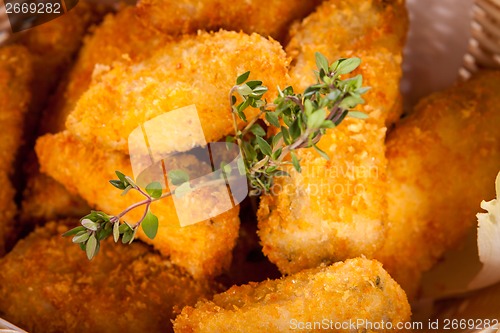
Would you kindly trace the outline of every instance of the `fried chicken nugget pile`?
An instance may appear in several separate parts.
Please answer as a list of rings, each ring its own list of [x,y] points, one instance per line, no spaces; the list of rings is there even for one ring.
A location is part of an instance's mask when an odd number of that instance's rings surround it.
[[[493,185],[500,166],[500,117],[499,106],[500,72],[480,72],[470,80],[423,99],[408,117],[402,120],[388,136],[387,143],[388,171],[388,233],[384,247],[374,255],[411,297],[415,295],[422,272],[431,268],[447,249],[458,245],[468,231],[477,224],[476,214],[483,199],[495,196]]]
[[[343,57],[360,57],[363,63],[356,72],[363,75],[364,85],[373,88],[363,96],[367,102],[358,108],[369,115],[369,120],[347,119],[336,128],[327,131],[317,145],[330,157],[328,162],[313,149],[301,149],[297,152],[302,168],[301,174],[290,168],[291,177],[278,177],[271,195],[262,196],[258,214],[260,234],[264,252],[279,268],[281,272],[289,274],[319,265],[362,255],[371,256],[383,245],[386,229],[384,222],[386,215],[386,171],[385,144],[386,124],[397,118],[401,111],[400,104],[399,82],[401,75],[402,52],[407,26],[406,13],[403,1],[364,0],[358,1],[330,0],[319,7],[316,12],[308,17],[296,28],[286,52],[293,57],[291,75],[295,90],[302,89],[314,82],[315,52],[321,52],[331,61]]]
[[[14,202],[15,193],[10,178],[14,171],[14,164],[15,157],[22,140],[24,119],[27,112],[31,98],[30,87],[30,83],[33,75],[32,58],[27,49],[21,46],[5,46],[0,49],[0,128],[2,128],[0,135],[0,247],[0,256],[4,255],[7,248],[14,237],[13,223],[17,208]]]
[[[392,324],[393,330],[374,330],[365,325],[366,331],[360,324],[356,331],[371,332],[398,332],[397,324],[409,321],[411,312],[405,293],[384,270],[378,261],[359,258],[336,263],[328,267],[323,266],[308,270],[280,279],[239,286],[234,286],[225,292],[214,296],[213,301],[199,301],[195,307],[186,306],[174,322],[175,333],[219,332],[244,333],[263,332],[309,332],[322,330],[332,332],[352,332],[350,325],[335,328],[334,324],[362,321],[373,323],[388,322]],[[324,324],[327,319],[327,326],[304,327],[309,323],[318,322]]]
[[[306,1],[300,0],[271,0],[264,3],[256,0],[236,1],[229,4],[225,1],[221,0],[198,1],[192,0],[173,1],[167,0],[139,0],[138,5],[138,13],[141,19],[159,30],[170,34],[193,33],[200,29],[209,31],[221,28],[228,30],[243,31],[247,33],[258,33],[265,37],[270,36],[279,40],[285,37],[289,25],[295,20],[303,17],[310,13],[322,0],[310,0]]]
[[[188,36],[159,48],[150,58],[135,64],[115,64],[112,69],[100,76],[81,97],[74,110],[68,117],[66,125],[71,132],[88,144],[97,144],[105,148],[128,153],[128,137],[132,131],[145,122],[169,111],[190,105],[195,103],[207,142],[213,142],[234,131],[228,96],[237,76],[251,70],[251,78],[262,80],[270,89],[264,96],[272,101],[277,95],[276,86],[286,86],[288,60],[280,44],[256,34],[249,35],[241,33],[221,31],[216,33],[207,33],[201,32],[195,36]],[[156,149],[163,152],[184,151],[205,143],[187,140],[181,141],[177,140],[178,134],[173,130]]]
[[[66,131],[53,135],[47,135],[38,139],[36,149],[42,170],[64,185],[71,193],[78,193],[93,206],[111,215],[116,215],[131,205],[144,199],[138,193],[133,192],[121,197],[119,191],[109,184],[109,180],[116,178],[115,169],[131,175],[130,159],[127,155],[117,152],[102,150],[94,146],[87,146]],[[152,204],[151,209],[161,222],[156,237],[151,241],[140,229],[138,233],[139,238],[151,244],[163,254],[170,257],[173,263],[184,268],[196,278],[208,278],[220,274],[231,262],[231,252],[238,234],[239,220],[237,207],[212,219],[186,227],[180,227],[174,204],[171,198],[167,198]],[[213,195],[207,193],[204,207],[197,207],[201,211],[209,211],[221,199],[216,196],[217,192]],[[125,217],[131,224],[140,219],[143,212],[136,210]]]
[[[210,297],[214,291],[213,286],[207,283],[194,281],[187,273],[173,265],[157,254],[149,252],[147,246],[137,243],[129,245],[113,244],[111,239],[102,244],[99,255],[91,263],[83,256],[80,248],[67,239],[62,239],[60,235],[67,230],[68,224],[61,221],[48,223],[45,227],[37,229],[25,239],[21,240],[9,254],[0,261],[0,280],[0,314],[6,319],[30,332],[172,332],[171,320],[175,317],[173,308],[194,304],[199,298]]]

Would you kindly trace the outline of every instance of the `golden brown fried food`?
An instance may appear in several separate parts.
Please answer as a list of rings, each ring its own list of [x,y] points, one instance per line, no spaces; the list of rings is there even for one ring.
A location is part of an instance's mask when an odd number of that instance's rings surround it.
[[[72,217],[79,218],[85,215],[90,211],[90,207],[83,199],[76,195],[69,193],[64,186],[48,176],[39,172],[39,166],[37,161],[31,161],[27,171],[28,176],[26,186],[23,193],[23,198],[20,218],[23,224],[28,228],[36,224],[41,224],[48,221],[63,218]],[[32,159],[36,159],[35,153]]]
[[[0,216],[1,220],[0,225],[0,257],[4,254],[10,242],[13,238],[13,226],[14,218],[17,209],[14,200],[15,191],[9,178],[12,174],[14,170],[13,165],[17,152],[22,140],[23,127],[23,123],[31,97],[29,86],[32,78],[32,59],[28,51],[23,46],[6,46],[0,48],[0,128],[2,128],[0,135]]]
[[[90,25],[99,21],[102,16],[104,10],[102,7],[90,4],[86,1],[80,1],[76,7],[60,17],[44,24],[35,27],[20,36],[18,43],[25,46],[33,56],[34,67],[36,71],[33,84],[34,89],[34,99],[37,108],[41,109],[46,102],[45,100],[48,94],[71,63],[75,54],[81,46],[82,41],[87,29]]]
[[[24,117],[27,111],[31,96],[29,86],[33,75],[32,58],[27,49],[21,46],[5,46],[0,48],[0,122],[2,130],[0,142],[0,168],[10,174],[17,150],[21,144],[22,138]]]
[[[271,194],[263,197],[258,214],[260,235],[264,253],[285,273],[292,273],[319,265],[362,255],[371,256],[383,243],[386,230],[384,224],[386,209],[385,190],[386,164],[384,140],[386,131],[385,123],[393,110],[398,107],[401,55],[407,23],[403,1],[380,1],[364,0],[360,2],[332,0],[323,4],[297,28],[286,51],[294,57],[291,74],[294,87],[302,89],[314,82],[315,52],[322,52],[331,62],[341,57],[357,56],[362,59],[361,67],[356,72],[363,75],[364,85],[373,87],[364,97],[367,103],[358,107],[370,116],[368,120],[346,119],[339,127],[327,131],[318,145],[330,158],[329,162],[312,149],[301,149],[296,153],[301,160],[302,172],[298,173],[290,168],[291,177],[279,177]]]
[[[5,171],[0,171],[0,217],[2,222],[0,224],[0,257],[4,255],[10,247],[15,237],[14,233],[14,218],[16,214],[17,208],[14,201],[15,191],[8,176]]]
[[[41,125],[42,133],[55,133],[65,129],[65,122],[68,115],[74,108],[79,98],[88,88],[92,80],[92,75],[95,69],[96,75],[102,70],[110,67],[116,61],[138,61],[145,58],[173,38],[145,28],[136,18],[134,7],[123,7],[117,14],[108,14],[100,25],[89,35],[85,39],[75,64],[68,76],[59,86],[57,91],[48,108],[45,110]]]
[[[333,332],[376,332],[403,331],[396,326],[409,321],[411,314],[410,307],[403,290],[392,279],[377,261],[358,258],[337,263],[328,267],[323,266],[315,269],[308,270],[277,280],[269,280],[258,284],[254,283],[232,288],[221,294],[215,295],[212,301],[199,301],[194,308],[190,306],[184,308],[174,322],[175,333],[188,332],[274,332],[309,332],[323,330]],[[367,325],[355,324],[362,321],[379,324],[383,321],[392,325],[395,330],[387,329],[373,330]],[[355,323],[354,331],[349,323]]]
[[[422,100],[408,117],[401,121],[387,139],[388,174],[388,233],[384,247],[375,256],[402,286],[410,296],[414,296],[422,272],[431,268],[447,249],[457,246],[469,229],[476,225],[476,214],[483,199],[494,197],[493,183],[500,167],[500,115],[498,111],[500,82],[500,72],[485,72],[479,74],[469,81],[432,95]]]
[[[286,35],[289,25],[295,20],[303,17],[310,13],[322,0],[310,0],[306,1],[296,0],[287,1],[281,0],[271,0],[264,3],[255,0],[231,2],[230,3],[220,0],[200,1],[186,0],[180,1],[158,0],[140,0],[138,4],[138,14],[143,20],[161,31],[171,34],[186,33],[193,33],[200,29],[209,31],[221,29],[240,31],[248,33],[258,33],[265,37],[270,36],[276,39],[282,39]]]
[[[31,332],[172,332],[172,325],[170,320],[174,318],[173,308],[193,304],[200,298],[210,297],[213,293],[212,287],[206,283],[194,281],[187,273],[150,251],[148,247],[137,242],[130,245],[112,244],[111,238],[102,245],[99,255],[89,263],[82,251],[68,239],[62,239],[60,235],[67,230],[67,224],[60,222],[50,222],[46,227],[37,229],[25,239],[20,241],[10,253],[0,261],[0,278],[2,282],[0,286],[0,312],[6,319]]]
[[[39,166],[32,148],[35,137],[41,131],[39,121],[43,124],[48,122],[43,119],[50,115],[52,111],[47,111],[40,121],[39,116],[48,101],[48,96],[68,69],[73,61],[74,56],[77,52],[90,25],[99,21],[103,17],[104,8],[86,1],[80,1],[76,7],[61,17],[31,29],[19,37],[18,43],[27,47],[32,55],[36,74],[32,82],[32,89],[34,97],[30,105],[29,115],[26,119],[25,130],[25,145],[22,152],[23,156],[29,156],[24,161],[25,179],[22,208],[22,219],[24,227],[31,228],[34,223],[64,217],[74,216],[82,209],[87,207],[81,198],[72,196],[65,192],[63,187],[48,177],[38,173]]]
[[[116,215],[132,204],[143,200],[143,197],[134,191],[124,196],[120,196],[120,192],[107,182],[116,178],[115,170],[119,170],[127,175],[131,175],[130,161],[127,155],[116,152],[101,150],[94,146],[86,146],[68,132],[63,132],[55,135],[47,135],[38,139],[36,148],[42,171],[46,173],[64,185],[70,192],[79,194],[93,206],[109,214]],[[170,256],[173,263],[182,267],[197,278],[203,278],[218,275],[223,269],[227,268],[231,260],[231,253],[238,235],[239,220],[238,216],[239,208],[236,207],[219,216],[200,223],[180,228],[173,201],[170,197],[152,204],[152,211],[158,216],[160,224],[157,236],[154,240],[149,240],[141,230],[138,234],[140,238],[151,244],[163,254]],[[210,211],[220,199],[216,191],[212,195],[207,187],[205,207],[196,207],[203,212]],[[127,215],[126,220],[131,222],[139,220],[144,211],[136,210]]]
[[[270,89],[264,96],[271,100],[277,95],[277,85],[285,86],[287,82],[287,57],[278,42],[268,40],[256,34],[248,35],[241,33],[221,31],[217,33],[200,33],[196,36],[186,36],[181,41],[168,44],[156,51],[152,57],[137,64],[115,64],[114,68],[100,77],[79,100],[74,111],[68,117],[67,126],[70,131],[87,143],[101,145],[109,149],[128,153],[127,139],[130,133],[141,124],[155,117],[175,109],[193,104],[196,105],[206,140],[212,142],[234,131],[228,97],[228,93],[235,83],[236,77],[247,71],[251,71],[251,79],[262,80]],[[177,151],[185,151],[200,143],[187,140],[179,142],[177,133],[168,132],[161,145],[154,148],[162,152]]]

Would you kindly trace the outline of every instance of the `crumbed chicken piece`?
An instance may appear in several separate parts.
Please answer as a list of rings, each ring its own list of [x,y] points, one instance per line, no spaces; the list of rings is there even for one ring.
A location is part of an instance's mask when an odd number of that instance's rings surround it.
[[[36,74],[33,78],[33,100],[34,108],[38,108],[37,112],[41,111],[46,103],[46,99],[64,73],[70,66],[76,53],[79,49],[89,26],[99,21],[101,18],[105,9],[102,6],[91,4],[87,1],[80,1],[74,8],[67,13],[53,20],[41,25],[35,27],[21,34],[16,43],[24,46],[29,50],[33,57],[33,64]],[[32,116],[32,118],[38,119],[38,116]]]
[[[185,307],[174,322],[175,333],[217,332],[221,333],[252,332],[310,332],[317,331],[338,332],[399,332],[404,330],[398,327],[410,320],[411,312],[405,293],[377,261],[358,258],[301,272],[281,279],[249,284],[240,286],[234,286],[225,292],[214,296],[213,301],[200,301],[193,307]],[[383,321],[386,327],[382,329],[374,329],[375,325],[380,326]]]
[[[88,211],[88,207],[83,200],[66,192],[62,186],[50,178],[37,172],[39,167],[33,149],[35,137],[47,129],[46,126],[59,110],[48,109],[42,112],[47,104],[51,93],[70,68],[87,32],[89,27],[102,19],[106,8],[100,5],[86,1],[80,1],[77,6],[61,17],[35,27],[21,34],[16,42],[25,46],[30,52],[32,56],[35,75],[31,83],[33,97],[24,127],[25,131],[25,144],[22,148],[24,175],[18,177],[24,179],[20,187],[24,187],[21,219],[23,228],[30,229],[36,224],[58,218],[78,215],[84,209]]]
[[[226,2],[221,0],[198,1],[190,0],[174,1],[164,0],[139,0],[138,5],[138,14],[143,21],[162,31],[170,34],[193,33],[200,29],[209,31],[221,28],[228,30],[243,31],[247,33],[258,33],[265,37],[270,36],[279,40],[284,38],[291,23],[309,14],[322,0],[310,0],[306,1],[296,0],[271,0],[264,3],[254,0]]]
[[[363,96],[367,103],[357,108],[369,115],[369,119],[363,120],[348,118],[336,128],[328,130],[317,145],[331,158],[327,161],[313,149],[301,149],[297,151],[302,168],[301,174],[290,168],[291,177],[279,177],[270,195],[262,197],[259,212],[259,232],[264,252],[283,272],[288,274],[316,266],[362,255],[370,256],[383,245],[386,231],[385,221],[387,205],[385,195],[386,191],[385,124],[399,115],[399,82],[401,75],[401,56],[407,25],[404,1],[365,0],[361,1],[330,0],[322,5],[296,28],[286,52],[293,57],[291,75],[294,88],[297,92],[314,83],[315,52],[321,52],[332,62],[342,57],[359,57],[363,61],[355,74],[363,74],[363,85],[373,88]]]
[[[137,20],[134,7],[124,6],[115,14],[108,14],[100,25],[94,28],[92,32],[84,38],[84,42],[73,67],[68,75],[59,86],[54,97],[44,113],[41,124],[41,133],[55,133],[65,129],[65,122],[68,115],[74,108],[79,98],[88,89],[94,73],[97,78],[100,72],[110,68],[114,62],[128,61],[138,61],[147,57],[173,38],[146,28]]]
[[[411,297],[415,296],[422,272],[431,268],[447,249],[457,246],[470,229],[477,225],[476,215],[483,199],[495,196],[493,184],[500,167],[500,114],[496,108],[500,103],[500,72],[491,71],[479,73],[469,81],[463,82],[421,100],[409,116],[402,120],[388,136],[387,143],[388,173],[388,233],[384,247],[374,255]]]
[[[0,48],[0,126],[1,130],[0,137],[0,256],[2,256],[15,238],[14,231],[14,218],[17,208],[14,202],[15,191],[10,178],[14,171],[14,163],[18,149],[22,141],[24,119],[27,112],[31,96],[29,86],[33,75],[32,62],[32,58],[28,51],[24,47],[15,45],[11,46],[5,46]]]
[[[261,80],[270,90],[263,96],[271,101],[277,96],[277,86],[286,86],[288,61],[279,43],[264,38],[256,34],[248,35],[241,33],[221,31],[216,33],[200,33],[195,36],[185,36],[182,40],[170,43],[158,49],[150,58],[135,64],[117,64],[108,72],[101,74],[99,78],[79,100],[74,111],[68,117],[66,125],[71,132],[88,144],[96,144],[106,148],[129,153],[128,138],[132,131],[145,122],[175,109],[192,105],[196,106],[206,142],[213,142],[234,131],[228,93],[234,85],[237,77],[247,71],[251,71],[250,79]],[[183,114],[175,121],[171,121],[166,125],[164,138],[154,149],[165,153],[173,151],[187,151],[195,145],[205,144],[196,140],[195,136],[185,140],[178,140],[178,131],[184,130],[178,125],[186,121]],[[253,108],[253,113],[249,111],[247,117],[254,115],[259,111]]]
[[[130,160],[127,155],[116,152],[103,150],[95,146],[87,146],[68,132],[62,132],[54,135],[47,135],[38,139],[36,149],[42,170],[61,183],[72,193],[78,194],[92,206],[112,215],[116,215],[131,205],[145,199],[134,190],[122,197],[119,191],[109,184],[109,180],[116,179],[115,169],[131,176]],[[206,278],[217,275],[229,266],[231,259],[231,253],[238,235],[239,221],[238,214],[239,210],[238,206],[216,217],[190,226],[180,227],[172,197],[168,197],[152,204],[151,209],[160,221],[158,233],[152,241],[140,229],[138,237],[151,244],[164,255],[170,256],[173,263],[184,268],[196,278]],[[200,213],[207,213],[222,200],[220,191],[213,191],[213,188],[206,188],[204,206],[195,207]],[[125,217],[126,221],[138,221],[144,212],[139,209],[133,211]],[[192,155],[186,162],[192,163],[196,161]]]
[[[61,236],[71,222],[50,222],[45,227],[37,229],[27,237],[19,242],[9,254],[0,260],[0,278],[2,282],[0,286],[0,314],[9,321],[30,332],[172,332],[172,320],[175,316],[174,309],[193,304],[201,298],[211,297],[215,287],[207,283],[194,280],[184,271],[150,250],[148,246],[136,241],[130,245],[114,244],[112,240],[105,241],[96,257],[90,263],[79,247]]]

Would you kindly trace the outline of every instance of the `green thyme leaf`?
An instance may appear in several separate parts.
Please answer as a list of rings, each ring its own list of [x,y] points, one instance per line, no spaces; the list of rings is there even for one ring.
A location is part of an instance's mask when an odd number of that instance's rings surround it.
[[[346,110],[353,108],[359,104],[361,104],[365,102],[362,98],[358,97],[351,96],[347,96],[340,104],[339,107]]]
[[[267,134],[266,133],[262,127],[258,124],[254,124],[250,129],[250,130],[254,135],[263,137]]]
[[[162,186],[160,182],[153,182],[149,184],[148,184],[145,189],[148,194],[154,199],[159,199],[162,195]],[[184,177],[187,175],[189,181],[189,174],[188,176],[186,172],[184,176]],[[178,174],[177,174],[173,177],[177,177],[180,175]],[[176,170],[179,171],[184,172],[181,170]],[[171,179],[171,180],[173,184],[172,177]],[[170,178],[170,174],[169,172],[169,176]],[[179,178],[175,179],[178,180],[178,179]]]
[[[126,244],[132,241],[134,232],[132,229],[130,229],[125,232],[124,233],[122,237],[122,243],[125,244]]]
[[[168,172],[168,177],[170,181],[173,185],[177,186],[189,181],[190,178],[188,173],[186,171],[179,169],[175,169],[177,170],[172,170]]]
[[[135,188],[137,187],[137,186],[132,178],[128,176],[125,176],[125,181],[126,179],[127,184]]]
[[[348,111],[348,116],[352,118],[360,119],[364,120],[369,118],[369,115],[365,113],[358,111],[350,111],[349,113]]]
[[[132,236],[129,242],[127,243],[130,244],[135,240],[138,229],[139,228],[135,228],[134,230],[133,228]]]
[[[86,228],[82,226],[79,226],[65,232],[62,236],[65,237],[73,236],[82,231],[86,231]]]
[[[86,242],[89,238],[90,236],[88,232],[86,231],[81,231],[74,236],[72,240],[73,243],[79,243]]]
[[[324,159],[329,160],[330,160],[329,156],[323,151],[318,147],[317,146],[315,143],[313,146],[314,148]]]
[[[328,66],[328,61],[324,55],[318,52],[315,53],[316,64],[319,70],[323,70],[325,73],[329,71],[328,69],[329,65]]]
[[[125,184],[126,182],[125,175],[119,171],[115,171],[115,173],[121,182]]]
[[[231,175],[232,169],[231,165],[229,164],[225,164],[227,163],[222,162],[223,165],[221,167],[222,172],[224,173],[226,177],[229,177]]]
[[[301,173],[302,169],[301,168],[300,163],[297,156],[295,152],[291,152],[292,162],[293,166],[297,172]]]
[[[262,81],[254,80],[253,81],[249,81],[245,84],[248,86],[252,89],[252,90],[259,86],[261,86],[263,82]],[[264,88],[268,89],[265,87],[264,87]]]
[[[266,112],[265,117],[266,119],[272,126],[280,128],[280,123],[277,115],[273,112]]]
[[[125,196],[131,189],[133,189],[132,185],[128,185],[121,194],[121,196]]]
[[[92,231],[96,231],[98,228],[98,224],[94,222],[89,219],[83,219],[81,222],[82,226],[83,226],[87,229]]]
[[[245,164],[243,158],[238,158],[237,161],[237,165],[240,176],[241,174],[242,176],[247,174]]]
[[[130,230],[132,230],[132,229],[129,224],[125,223],[122,223],[119,227],[119,232],[120,234],[124,234]]]
[[[237,88],[237,92],[243,97],[245,97],[251,94],[254,91],[246,84],[242,84]]]
[[[361,63],[361,59],[354,57],[355,58],[344,59],[340,60],[340,61],[335,71],[339,74],[347,74],[353,71],[357,68],[358,68]]]
[[[236,84],[236,85],[240,85],[246,81],[249,77],[250,73],[250,71],[248,71],[244,73],[237,77]]]
[[[154,239],[156,237],[158,229],[159,224],[158,219],[155,215],[150,212],[149,210],[141,224],[144,232],[150,239]]]
[[[98,241],[99,241],[103,240],[107,238],[111,235],[112,231],[111,229],[106,230],[108,229],[100,228],[96,233],[96,237]]]
[[[117,221],[115,224],[114,222],[113,229],[113,238],[115,243],[118,242],[120,234],[119,229],[120,225]]]
[[[271,156],[272,152],[272,149],[268,142],[261,137],[257,136],[256,139],[256,141],[259,147],[262,152],[263,153],[268,156]]]
[[[126,187],[122,181],[120,180],[110,180],[109,182],[115,187],[121,190],[124,190]]]
[[[307,124],[308,128],[315,129],[319,129],[325,120],[326,116],[326,110],[322,109],[316,111],[309,116],[307,120]]]

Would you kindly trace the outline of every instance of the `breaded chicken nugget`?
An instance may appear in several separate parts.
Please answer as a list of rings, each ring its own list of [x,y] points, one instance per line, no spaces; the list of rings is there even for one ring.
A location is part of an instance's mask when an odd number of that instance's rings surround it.
[[[0,261],[0,278],[2,282],[0,286],[0,312],[4,318],[31,332],[172,332],[172,325],[170,320],[174,318],[173,308],[193,304],[200,298],[210,297],[213,293],[212,287],[206,283],[194,281],[185,271],[173,265],[138,242],[128,246],[120,244],[113,245],[111,239],[103,245],[98,256],[90,263],[82,255],[80,248],[67,239],[63,239],[60,235],[66,230],[68,225],[61,222],[50,222],[46,227],[37,229],[25,239],[20,241],[10,253]]]
[[[139,54],[149,54],[164,41],[158,33],[151,32],[138,23],[133,7],[124,7],[117,15],[109,14],[104,20],[85,40],[76,62],[71,70],[60,83],[55,94],[50,101],[49,106],[43,111],[38,134],[51,133],[56,133],[65,129],[64,124],[68,115],[73,109],[78,99],[90,84],[95,66],[110,66],[114,61],[123,60],[125,56],[131,59],[137,58]],[[39,167],[37,163],[27,166],[29,175],[23,196],[22,209],[22,220],[27,226],[64,217],[79,217],[85,215],[89,208],[85,201],[78,196],[69,194],[63,186],[50,177],[38,172]],[[91,13],[87,11],[82,19],[78,19],[68,27],[74,31],[71,47],[78,47],[83,40],[82,26],[77,26],[78,23],[82,24],[89,21],[85,18]],[[52,27],[43,28],[55,30],[66,27],[66,21],[55,20]],[[90,5],[80,2],[74,14],[84,11]],[[33,29],[34,33],[30,38],[39,41],[35,44],[42,44],[39,39],[46,40],[39,36],[37,30]],[[52,41],[60,42],[60,38],[56,38]],[[48,49],[46,45],[38,49]],[[102,15],[93,15],[100,18]],[[64,55],[68,53],[66,48]],[[70,59],[65,59],[65,63]]]
[[[476,214],[483,199],[495,196],[493,185],[500,166],[500,115],[498,111],[500,82],[500,72],[484,72],[478,74],[472,79],[423,99],[408,117],[401,121],[389,135],[387,141],[388,175],[388,233],[384,247],[374,257],[382,262],[388,271],[402,286],[410,296],[414,296],[422,272],[431,268],[447,249],[458,245],[468,231],[477,225]]]
[[[143,197],[134,191],[122,197],[119,191],[109,184],[109,180],[116,178],[115,170],[119,170],[127,175],[131,175],[130,159],[127,155],[116,152],[102,150],[95,146],[87,146],[66,131],[55,135],[47,135],[38,139],[36,148],[42,171],[46,173],[64,185],[70,192],[79,194],[93,206],[109,214],[116,215],[132,204],[142,201]],[[219,275],[223,269],[227,268],[231,260],[231,253],[238,235],[239,220],[238,216],[239,208],[236,207],[225,213],[209,220],[185,227],[180,227],[173,201],[170,197],[151,204],[152,210],[158,217],[160,222],[158,233],[152,241],[140,230],[138,234],[140,238],[151,244],[163,254],[170,256],[173,263],[183,267],[196,278],[201,278]],[[196,207],[200,212],[209,212],[219,202],[218,192],[211,193],[208,187],[204,207]],[[132,224],[139,220],[144,211],[136,209],[124,218]]]
[[[386,132],[385,123],[391,111],[398,106],[401,55],[407,23],[403,1],[380,1],[364,0],[360,2],[333,0],[323,4],[297,28],[287,49],[294,58],[291,73],[295,88],[302,89],[314,82],[315,52],[320,51],[331,61],[341,57],[359,56],[363,61],[357,72],[363,75],[364,85],[373,87],[364,97],[367,102],[359,109],[370,115],[368,120],[346,119],[339,127],[327,131],[318,145],[330,158],[329,162],[312,149],[301,149],[297,152],[302,168],[301,174],[290,168],[291,177],[278,177],[271,194],[262,198],[258,214],[260,235],[264,253],[285,273],[289,274],[320,265],[363,255],[370,256],[383,244],[386,230],[384,223],[386,210],[385,181],[386,162],[384,141]]]
[[[201,1],[187,0],[178,1],[162,0],[140,0],[138,4],[138,14],[142,19],[161,31],[171,34],[186,33],[192,33],[198,30],[216,30],[220,28],[228,30],[243,31],[247,33],[258,33],[265,37],[270,36],[276,39],[282,39],[286,34],[289,25],[295,20],[303,17],[310,13],[322,0],[310,0],[306,1],[296,0],[271,0],[264,3],[256,0],[227,2],[220,0]]]
[[[75,54],[81,46],[83,38],[86,33],[87,29],[90,25],[99,21],[102,16],[104,9],[100,6],[93,5],[86,1],[80,1],[74,9],[56,19],[35,27],[20,35],[18,43],[25,46],[33,56],[34,67],[36,71],[33,84],[35,107],[41,109],[45,105],[47,96],[62,75],[71,63]]]
[[[15,191],[8,176],[5,171],[0,171],[0,220],[1,218],[0,227],[0,257],[4,255],[11,246],[16,235],[14,233],[14,218],[17,212],[17,208],[14,201]]]
[[[159,49],[152,57],[137,64],[116,64],[113,69],[101,76],[80,99],[75,109],[68,117],[67,126],[70,131],[87,143],[101,145],[106,148],[128,153],[127,141],[129,134],[141,124],[155,117],[175,109],[194,104],[197,109],[206,140],[211,143],[234,131],[228,95],[235,82],[237,76],[247,71],[251,71],[251,79],[261,80],[270,88],[264,97],[271,101],[277,94],[277,85],[285,86],[287,82],[287,57],[278,42],[268,40],[256,34],[248,35],[241,33],[221,31],[216,33],[200,33],[196,36],[187,36],[180,41],[171,43]],[[164,141],[154,149],[164,152],[189,150],[196,144],[202,143],[186,140],[179,142],[177,133],[167,133]]]
[[[100,71],[109,68],[116,61],[138,61],[145,58],[172,39],[171,37],[167,36],[146,28],[137,20],[134,7],[123,7],[117,14],[108,14],[100,25],[95,28],[93,32],[86,37],[75,64],[67,77],[59,86],[56,93],[49,106],[44,113],[41,125],[41,133],[55,133],[65,129],[65,122],[68,115],[74,108],[79,98],[88,88],[92,80],[92,75],[95,70],[97,76]]]
[[[399,332],[397,325],[409,321],[411,314],[410,307],[403,291],[377,261],[358,258],[340,262],[328,267],[323,266],[280,279],[233,287],[221,294],[215,295],[212,301],[202,301],[197,303],[195,307],[186,306],[174,322],[175,333],[192,332],[246,332],[309,332],[325,330],[331,332]],[[386,325],[386,329],[370,329],[370,325],[379,324],[383,321]],[[395,329],[389,330],[390,325]]]
[[[373,88],[363,97],[368,101],[365,111],[369,112],[372,118],[387,120],[390,124],[398,119],[402,111],[400,105],[399,80],[401,76],[402,53],[408,28],[408,19],[404,0],[363,0],[359,1],[339,0],[329,0],[323,4],[300,24],[293,27],[291,40],[286,49],[287,54],[293,57],[291,75],[295,89],[302,89],[315,82],[315,52],[323,53],[330,61],[348,57],[358,57],[362,59],[362,64],[356,74],[363,74],[364,84]]]
[[[2,128],[0,136],[0,256],[2,256],[10,245],[10,240],[14,239],[13,230],[14,217],[17,209],[14,200],[15,191],[9,178],[12,174],[14,170],[13,165],[18,149],[21,144],[23,129],[23,123],[31,97],[29,86],[32,78],[32,59],[28,51],[23,46],[6,46],[0,48],[0,128]]]
[[[17,150],[21,144],[22,138],[24,117],[27,111],[31,96],[29,87],[33,75],[32,58],[27,49],[21,46],[13,45],[1,47],[0,51],[0,122],[2,130],[0,134],[0,168],[10,174]]]
[[[33,225],[40,224],[52,220],[70,217],[79,218],[88,214],[90,208],[86,202],[80,197],[67,191],[64,186],[49,176],[39,172],[39,165],[36,159],[36,155],[33,151],[33,156],[28,157],[32,160],[25,165],[27,176],[27,182],[24,190],[20,218],[23,224],[26,229],[31,229]]]

